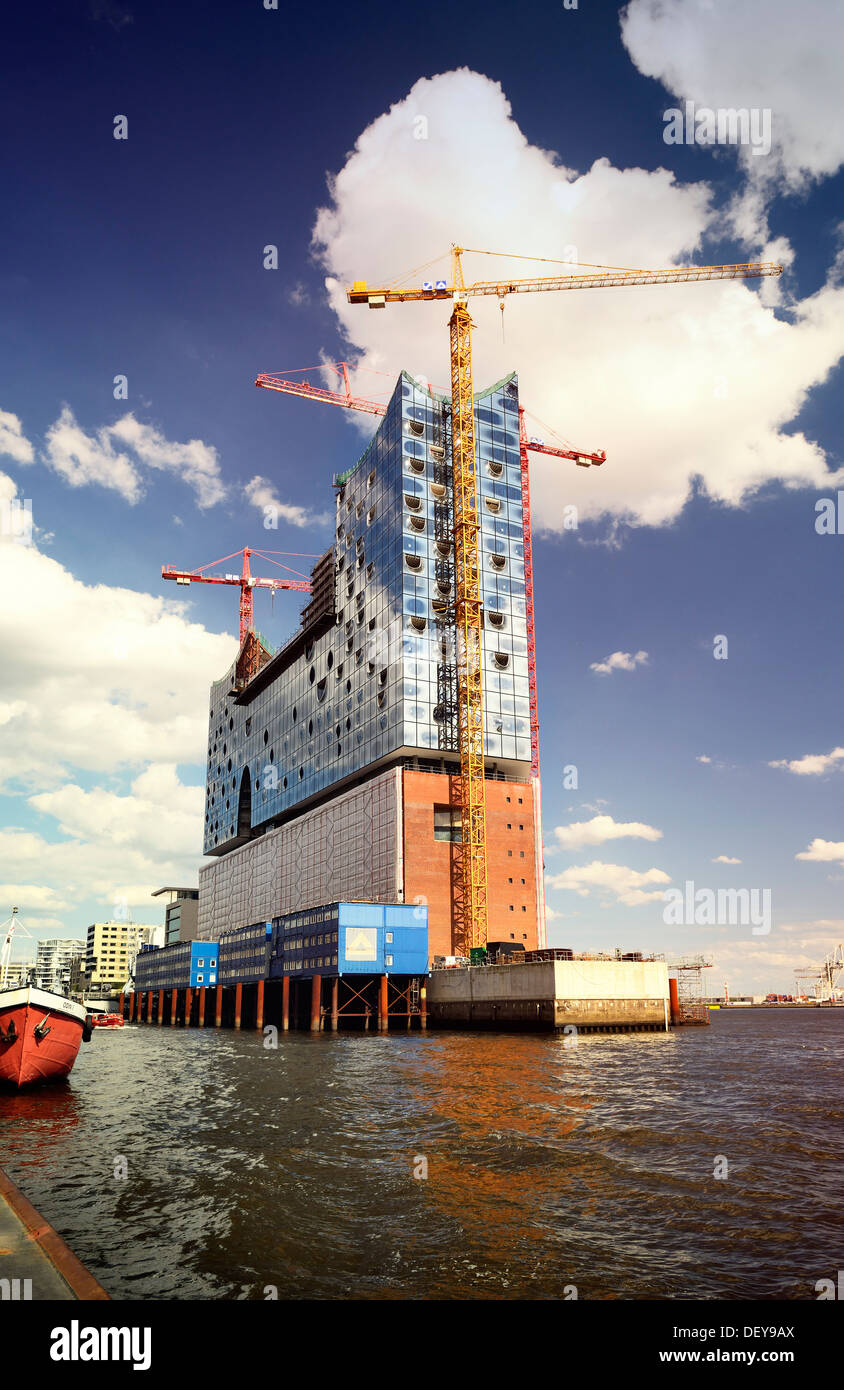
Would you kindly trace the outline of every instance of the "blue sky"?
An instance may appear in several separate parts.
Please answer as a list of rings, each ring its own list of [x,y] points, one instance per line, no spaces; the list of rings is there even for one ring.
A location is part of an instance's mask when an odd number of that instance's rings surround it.
[[[537,5],[425,10],[424,19],[378,3],[316,22],[308,11],[245,5],[126,5],[97,0],[7,16],[0,97],[4,214],[0,227],[0,499],[32,500],[33,545],[4,544],[3,684],[0,690],[0,889],[33,925],[72,935],[124,905],[140,921],[158,920],[151,889],[197,872],[207,684],[232,658],[237,591],[193,588],[188,596],[159,580],[162,562],[192,568],[245,545],[317,554],[331,542],[331,475],[355,461],[371,421],[254,389],[254,375],[347,358],[362,362],[358,390],[384,396],[388,383],[363,368],[447,378],[445,315],[434,305],[373,315],[341,303],[346,278],[392,276],[447,250],[451,240],[512,253],[629,265],[776,259],[787,267],[781,280],[545,296],[498,305],[477,302],[476,386],[518,369],[526,406],[580,446],[608,450],[601,474],[534,458],[535,566],[541,744],[551,941],[581,947],[713,952],[713,986],[781,990],[844,935],[840,598],[844,535],[817,535],[815,503],[841,489],[842,137],[834,116],[843,32],[827,6],[684,0],[668,5]],[[690,98],[710,108],[752,106],[772,112],[772,150],[664,143],[664,112]],[[771,889],[773,929],[663,925],[663,890],[691,879],[701,888]],[[257,625],[277,642],[297,624],[296,597],[256,598]],[[279,529],[266,531],[248,486],[281,506]],[[562,508],[578,506],[578,531],[562,530]],[[263,268],[264,246],[278,247],[278,271]],[[115,116],[127,117],[128,140],[113,139]],[[116,375],[128,377],[128,399],[114,400]],[[713,658],[716,635],[728,637],[728,659]],[[606,675],[591,668],[626,653]]]

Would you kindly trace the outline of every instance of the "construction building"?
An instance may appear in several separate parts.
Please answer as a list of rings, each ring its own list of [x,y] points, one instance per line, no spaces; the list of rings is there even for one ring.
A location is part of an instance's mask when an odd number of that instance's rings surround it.
[[[316,564],[300,629],[275,653],[250,629],[230,670],[211,689],[204,848],[213,861],[200,869],[198,932],[205,941],[337,901],[427,906],[428,959],[453,955],[461,896],[461,809],[454,503],[449,401],[402,373],[372,441],[354,467],[336,478],[336,531],[333,547]],[[481,649],[488,937],[533,949],[543,943],[541,830],[537,779],[531,775],[531,719],[525,575],[525,541],[517,379],[513,375],[474,397],[477,535],[482,632]]]

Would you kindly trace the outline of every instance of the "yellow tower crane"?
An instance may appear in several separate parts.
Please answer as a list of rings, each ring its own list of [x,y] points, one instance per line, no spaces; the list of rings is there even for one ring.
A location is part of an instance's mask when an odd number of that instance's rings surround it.
[[[454,951],[461,954],[486,945],[488,937],[482,662],[482,606],[479,561],[471,343],[472,321],[466,304],[471,297],[496,295],[502,309],[508,294],[779,276],[783,267],[773,261],[651,270],[593,266],[586,273],[465,283],[461,256],[470,249],[453,245],[451,285],[442,280],[426,281],[418,288],[395,285],[373,289],[363,280],[355,281],[347,291],[348,302],[380,309],[391,303],[451,300],[454,305],[449,322],[452,400],[452,468],[454,503],[458,705],[461,791],[461,893],[454,926]]]

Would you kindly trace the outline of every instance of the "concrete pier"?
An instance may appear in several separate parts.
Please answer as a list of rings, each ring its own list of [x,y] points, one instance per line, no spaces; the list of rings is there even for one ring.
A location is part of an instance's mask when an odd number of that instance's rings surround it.
[[[574,1026],[580,1032],[629,1031],[667,1031],[670,1023],[668,974],[665,962],[596,961],[575,959],[435,970],[427,983],[427,1012],[432,1025],[553,1030]]]
[[[108,1300],[109,1296],[48,1222],[40,1214],[4,1172],[0,1169],[0,1283],[3,1301],[73,1301]]]

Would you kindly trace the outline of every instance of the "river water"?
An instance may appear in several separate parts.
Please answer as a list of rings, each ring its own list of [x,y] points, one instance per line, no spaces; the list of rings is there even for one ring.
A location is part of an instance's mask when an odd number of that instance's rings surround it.
[[[116,1299],[380,1298],[546,1299],[576,1288],[578,1299],[813,1299],[817,1279],[834,1277],[840,1265],[840,1181],[844,1010],[737,1010],[713,1012],[711,1026],[662,1034],[586,1036],[573,1047],[551,1035],[439,1032],[383,1035],[290,1033],[270,1050],[259,1033],[136,1026],[94,1032],[68,1083],[0,1099],[2,1166]]]

